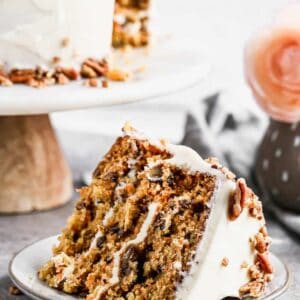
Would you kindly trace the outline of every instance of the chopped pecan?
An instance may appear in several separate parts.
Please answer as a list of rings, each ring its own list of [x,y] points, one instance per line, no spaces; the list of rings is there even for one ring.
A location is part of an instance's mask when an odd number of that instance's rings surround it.
[[[227,167],[223,167],[220,169],[227,178],[233,180],[236,178],[236,175],[230,171]]]
[[[63,47],[67,47],[70,43],[70,39],[67,37],[65,38],[63,38],[61,42],[61,46]]]
[[[130,76],[128,72],[122,70],[116,69],[111,69],[113,70],[108,70],[107,74],[106,72],[106,77],[111,80],[114,81],[126,81]]]
[[[254,265],[250,267],[249,270],[249,276],[252,280],[262,278],[263,274],[262,273],[256,265]]]
[[[104,88],[108,88],[109,86],[109,84],[107,80],[102,80],[102,87]]]
[[[211,167],[215,169],[220,169],[222,167],[220,163],[219,164],[219,160],[215,157],[210,157],[205,160],[210,164],[211,164]]]
[[[264,277],[265,282],[271,282],[273,280],[274,276],[273,274],[265,274]]]
[[[57,83],[61,85],[64,85],[68,83],[69,81],[68,77],[62,73],[61,73],[57,75]]]
[[[92,87],[98,87],[98,81],[94,78],[89,78],[84,84],[85,86]]]
[[[267,249],[267,245],[265,241],[263,239],[258,241],[257,241],[255,249],[260,253],[264,253]]]
[[[251,201],[248,206],[249,208],[249,214],[253,217],[259,219],[257,220],[262,220],[263,218],[263,214],[262,205],[260,201],[259,201],[257,197],[254,197]]]
[[[237,192],[237,196],[236,196],[240,202],[241,203],[241,207],[244,208],[246,200],[247,194],[247,187],[245,181],[245,180],[240,178],[240,179],[237,180],[238,187]]]
[[[79,75],[77,71],[73,68],[66,68],[60,67],[56,69],[57,73],[61,73],[65,75],[69,80],[75,80],[77,79]]]
[[[227,267],[229,264],[229,259],[226,257],[224,257],[221,262],[221,264],[223,267]]]
[[[12,295],[19,296],[17,295],[22,295],[23,293],[15,286],[10,286],[9,289],[9,294]]]
[[[39,88],[44,87],[44,86],[43,82],[38,80],[34,78],[30,78],[27,83],[28,85],[35,88]]]
[[[52,63],[55,64],[59,64],[61,62],[61,58],[57,56],[54,56],[52,59]]]
[[[252,242],[253,248],[259,252],[259,253],[263,253],[267,251],[268,249],[269,243],[270,245],[270,240],[268,236],[264,236],[261,232],[258,232],[254,237]]]
[[[266,226],[263,226],[262,228],[261,226],[260,233],[262,233],[265,238],[266,236],[267,238],[268,234]]]
[[[10,86],[12,85],[12,81],[10,79],[3,75],[0,75],[0,86]]]
[[[98,83],[96,79],[89,79],[89,85],[92,87],[98,87]]]
[[[238,203],[234,201],[234,197],[233,195],[231,198],[232,199],[231,202],[231,207],[229,215],[230,220],[232,220],[232,221],[238,218],[242,212],[242,208],[240,204],[241,203]]]

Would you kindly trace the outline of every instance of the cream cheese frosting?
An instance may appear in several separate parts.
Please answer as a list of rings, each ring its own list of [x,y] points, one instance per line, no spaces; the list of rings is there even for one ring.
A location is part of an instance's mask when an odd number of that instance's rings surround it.
[[[207,224],[204,235],[196,251],[195,257],[191,264],[191,270],[186,274],[184,274],[184,280],[177,290],[176,295],[177,300],[198,300],[200,294],[202,299],[215,300],[219,300],[229,296],[234,297],[239,297],[239,289],[249,281],[248,272],[247,268],[242,268],[242,264],[252,265],[255,259],[255,255],[251,248],[250,240],[259,230],[264,224],[264,220],[258,220],[250,216],[246,208],[237,219],[233,221],[228,218],[228,204],[231,193],[235,191],[237,184],[233,180],[229,179],[219,170],[213,169],[211,165],[203,160],[197,152],[185,146],[178,146],[169,144],[165,147],[174,156],[167,162],[189,170],[193,173],[198,171],[216,176],[217,186],[212,199],[212,209]],[[223,267],[221,263],[224,258],[228,259],[228,267]]]
[[[59,59],[59,65],[66,67],[78,67],[86,59],[90,57],[98,59],[102,59],[108,55],[110,51],[112,35],[112,26],[114,6],[114,0],[21,0],[0,0],[0,63],[7,69],[17,68],[19,69],[40,67],[48,69],[53,67],[54,58]]]

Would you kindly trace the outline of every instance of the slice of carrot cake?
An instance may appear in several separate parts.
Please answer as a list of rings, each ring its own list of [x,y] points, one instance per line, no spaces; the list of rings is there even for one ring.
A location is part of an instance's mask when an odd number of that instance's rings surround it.
[[[112,299],[141,300],[145,299],[162,300],[166,299],[193,300],[199,299],[218,300],[228,296],[239,297],[246,295],[257,297],[263,292],[266,285],[271,279],[273,269],[268,257],[270,240],[267,233],[261,203],[253,192],[246,185],[244,179],[236,179],[234,175],[212,158],[204,160],[194,151],[184,146],[176,146],[163,141],[153,142],[137,132],[127,124],[124,129],[124,135],[118,139],[94,171],[92,184],[80,190],[80,198],[66,228],[59,238],[59,244],[53,248],[53,257],[39,270],[39,277],[50,286],[68,293],[82,296],[89,300]]]

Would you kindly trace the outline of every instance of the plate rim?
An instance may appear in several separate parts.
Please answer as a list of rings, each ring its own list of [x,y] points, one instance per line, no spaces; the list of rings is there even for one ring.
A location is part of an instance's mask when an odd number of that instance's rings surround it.
[[[285,261],[285,260],[280,257],[279,256],[274,254],[271,251],[271,255],[281,262],[286,272],[287,276],[287,278],[283,286],[280,289],[279,287],[272,292],[272,294],[266,296],[263,300],[270,300],[275,299],[284,294],[288,289],[291,285],[293,280],[293,273],[288,265]]]
[[[12,270],[12,266],[14,262],[18,255],[38,242],[42,242],[49,239],[56,239],[61,235],[53,235],[48,237],[37,240],[25,246],[15,253],[11,258],[8,265],[8,274],[13,283],[26,295],[28,295],[38,300],[54,300],[43,296],[43,298],[33,290],[27,287],[21,282],[16,278]],[[290,268],[284,259],[275,254],[271,252],[270,254],[274,257],[279,261],[280,261],[285,270],[287,275],[287,279],[285,281],[284,285],[275,289],[271,294],[264,297],[263,300],[270,300],[275,299],[284,294],[290,286],[293,280],[293,274]],[[56,291],[63,295],[67,295],[69,294],[64,293],[60,291],[56,290]],[[51,287],[45,286],[47,289]],[[75,298],[78,299],[83,299],[81,298]]]
[[[11,258],[8,265],[8,275],[12,282],[26,295],[30,294],[29,295],[34,297],[34,299],[50,300],[54,300],[53,299],[45,297],[43,298],[39,295],[30,289],[29,289],[21,282],[16,278],[12,270],[12,266],[16,257],[20,254],[25,250],[29,248],[35,244],[39,242],[45,241],[45,240],[57,237],[59,237],[59,235],[55,235],[36,240],[25,246],[15,253]],[[24,292],[25,290],[26,292],[26,293]]]

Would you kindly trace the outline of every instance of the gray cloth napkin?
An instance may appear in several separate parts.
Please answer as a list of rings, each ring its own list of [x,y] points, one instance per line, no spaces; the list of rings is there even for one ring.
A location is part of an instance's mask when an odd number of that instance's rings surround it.
[[[184,137],[182,143],[194,149],[204,158],[211,156],[217,157],[223,165],[227,166],[239,177],[243,177],[247,179],[249,184],[258,194],[264,203],[264,207],[266,211],[276,217],[288,230],[292,231],[300,236],[300,216],[284,210],[274,204],[271,199],[267,199],[256,183],[255,177],[253,174],[253,167],[255,163],[255,154],[264,132],[266,128],[266,122],[254,111],[245,106],[236,111],[228,109],[228,99],[219,94],[217,94],[199,102],[201,114],[197,115],[193,112],[188,114],[186,124]]]

